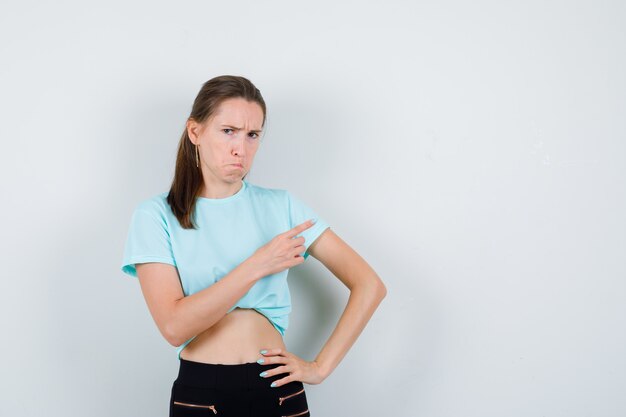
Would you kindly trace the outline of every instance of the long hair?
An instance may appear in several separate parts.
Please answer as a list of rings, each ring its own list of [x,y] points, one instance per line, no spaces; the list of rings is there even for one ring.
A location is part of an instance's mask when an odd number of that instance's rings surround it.
[[[188,135],[186,126],[179,142],[173,181],[166,201],[182,227],[186,229],[196,228],[192,221],[196,201],[203,183],[202,170],[196,166],[195,148]],[[263,112],[263,126],[266,120],[266,105],[259,90],[247,79],[241,76],[223,75],[212,78],[203,84],[193,104],[188,120],[192,119],[199,123],[204,123],[213,115],[223,101],[230,98],[242,98],[259,104]]]

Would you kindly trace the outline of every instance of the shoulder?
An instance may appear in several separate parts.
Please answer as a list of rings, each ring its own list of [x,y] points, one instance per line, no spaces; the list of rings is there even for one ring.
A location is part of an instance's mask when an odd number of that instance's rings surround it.
[[[298,194],[282,188],[275,188],[263,187],[248,183],[249,194],[251,198],[255,198],[265,203],[273,203],[285,207],[290,211],[297,210],[310,210],[307,204],[300,198]]]
[[[135,207],[135,211],[148,212],[155,216],[164,217],[169,209],[169,206],[167,202],[167,197],[170,191],[166,191],[154,195],[145,199],[140,201]]]
[[[287,201],[289,194],[287,190],[276,188],[265,187],[251,183],[246,181],[246,183],[250,197],[258,199],[269,200],[282,203]]]

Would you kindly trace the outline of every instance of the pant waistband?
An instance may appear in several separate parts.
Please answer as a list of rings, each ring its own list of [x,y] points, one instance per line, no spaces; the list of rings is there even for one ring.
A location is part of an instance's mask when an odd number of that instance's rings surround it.
[[[181,384],[203,388],[269,388],[272,381],[286,377],[286,373],[281,374],[270,377],[261,377],[259,373],[283,365],[281,364],[263,365],[256,362],[237,364],[216,364],[191,361],[180,358],[180,365],[178,375],[176,382]]]

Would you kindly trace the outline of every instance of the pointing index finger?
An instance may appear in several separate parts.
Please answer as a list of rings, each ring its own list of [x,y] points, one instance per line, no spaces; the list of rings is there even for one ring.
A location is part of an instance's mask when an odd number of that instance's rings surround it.
[[[301,232],[311,227],[315,224],[316,220],[314,219],[310,219],[289,230],[287,233],[287,237],[292,238],[299,234]]]

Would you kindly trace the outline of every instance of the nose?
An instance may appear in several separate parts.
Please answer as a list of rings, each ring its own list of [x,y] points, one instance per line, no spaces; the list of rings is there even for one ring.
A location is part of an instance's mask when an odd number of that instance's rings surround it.
[[[242,134],[238,134],[232,139],[231,143],[232,149],[232,154],[237,156],[244,157],[245,155],[245,141]]]

